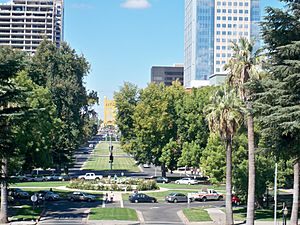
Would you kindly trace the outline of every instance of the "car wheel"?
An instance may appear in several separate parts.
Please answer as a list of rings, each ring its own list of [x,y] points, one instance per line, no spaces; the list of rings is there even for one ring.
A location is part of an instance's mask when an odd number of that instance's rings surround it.
[[[163,184],[165,184],[165,181],[163,181]]]
[[[137,199],[133,202],[138,203],[138,200]]]
[[[175,203],[179,202],[178,201],[176,198],[172,201]]]
[[[154,199],[153,198],[151,202],[154,203],[157,201]]]
[[[75,198],[70,198],[70,202],[71,200],[73,203],[74,199]]]
[[[91,199],[89,198],[86,200],[89,202],[91,202]]]
[[[206,200],[206,197],[203,197],[202,200],[204,202],[206,202],[207,198]]]
[[[223,198],[224,197],[220,196],[218,198],[219,201],[223,200]]]
[[[48,198],[49,201],[53,201],[54,199],[51,197]]]
[[[101,179],[97,178],[94,180],[98,181]]]
[[[188,185],[192,185],[191,184],[189,181]]]

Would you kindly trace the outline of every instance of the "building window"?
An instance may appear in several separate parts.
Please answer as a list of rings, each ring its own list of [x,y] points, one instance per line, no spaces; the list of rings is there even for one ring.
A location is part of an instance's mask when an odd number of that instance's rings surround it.
[[[218,0],[217,5],[220,6],[221,4],[220,0],[219,2]]]
[[[219,16],[217,16],[217,20],[220,20],[222,18]]]
[[[226,21],[226,16],[223,16],[222,19],[224,21]]]
[[[226,31],[222,31],[222,35],[226,35]]]
[[[244,11],[246,15],[247,14],[250,12],[247,10]]]
[[[243,2],[239,2],[239,6],[243,6]]]
[[[223,8],[222,13],[226,13],[226,9],[224,9]]]
[[[222,41],[223,43],[226,42],[226,39],[223,38]]]
[[[216,68],[216,72],[220,72],[220,68]]]
[[[216,34],[219,35],[220,35],[220,31],[216,31]]]
[[[220,54],[218,52],[216,55],[217,58],[220,58]]]
[[[220,50],[220,46],[216,46],[216,49],[219,50]]]
[[[228,9],[228,13],[232,13],[232,9]]]
[[[217,13],[221,13],[221,9],[217,9]]]
[[[232,26],[232,24],[228,24],[228,28],[231,28]]]
[[[223,6],[226,6],[226,2],[224,0],[222,3]]]
[[[227,62],[223,61],[222,60],[222,64],[225,64]]]
[[[243,11],[244,10],[239,10],[239,14],[240,12],[242,15]]]
[[[222,28],[226,28],[226,24],[222,24]]]
[[[226,54],[224,53],[222,53],[222,57],[225,58],[226,56]]]
[[[234,6],[237,6],[237,2],[234,2]]]
[[[232,19],[231,15],[230,17],[229,15],[228,20],[231,21]]]
[[[226,46],[222,46],[222,50],[226,50]]]
[[[228,6],[232,6],[232,2],[228,2]]]
[[[227,56],[229,59],[231,57],[231,53],[228,53]]]
[[[239,21],[243,21],[243,17],[239,17]]]
[[[245,6],[248,6],[248,2],[245,2]]]
[[[248,36],[248,32],[245,32],[244,35],[247,36]]]
[[[220,28],[222,26],[219,24],[217,24],[217,27]]]
[[[216,64],[219,65],[220,63],[220,61],[216,61]]]
[[[230,31],[228,31],[228,35],[232,35],[232,32]]]
[[[233,20],[236,21],[237,21],[237,17],[233,17]]]
[[[234,8],[233,13],[235,13],[236,15],[237,11],[236,8],[235,10]]]
[[[247,21],[248,21],[248,17],[245,17],[244,20]]]
[[[217,37],[216,42],[220,42],[220,39],[218,38]]]

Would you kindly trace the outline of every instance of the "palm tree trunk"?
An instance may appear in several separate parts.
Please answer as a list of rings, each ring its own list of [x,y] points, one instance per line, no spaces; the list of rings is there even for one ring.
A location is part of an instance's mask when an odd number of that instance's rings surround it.
[[[299,204],[298,206],[299,192],[299,162],[298,159],[294,165],[294,182],[293,189],[294,187],[293,200],[292,212],[291,216],[290,225],[297,225],[298,223],[298,212]]]
[[[251,103],[247,103],[247,107],[249,114],[247,117],[248,137],[248,189],[247,210],[247,225],[254,225],[254,221],[255,201],[255,163],[254,142],[254,127],[253,116],[251,113],[252,108],[250,104]]]
[[[231,140],[226,140],[226,225],[232,225],[234,224],[233,220],[232,201],[232,144]]]
[[[7,190],[7,175],[8,169],[7,164],[7,160],[8,159],[4,158],[2,160],[1,173],[2,171],[1,189],[1,202],[0,219],[0,223],[8,223],[8,207]]]

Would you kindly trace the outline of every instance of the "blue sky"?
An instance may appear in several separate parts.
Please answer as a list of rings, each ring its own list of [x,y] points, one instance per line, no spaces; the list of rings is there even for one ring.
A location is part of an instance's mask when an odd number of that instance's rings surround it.
[[[112,99],[113,92],[118,90],[123,84],[125,80],[144,88],[150,80],[150,69],[152,65],[170,65],[183,62],[183,46],[184,14],[184,0],[65,0],[64,38],[77,52],[85,55],[91,65],[91,72],[86,80],[87,88],[97,91],[101,101],[100,106],[96,108],[102,118],[103,100],[104,95]],[[262,0],[261,5],[264,9],[265,5],[280,6],[279,1],[275,0]]]

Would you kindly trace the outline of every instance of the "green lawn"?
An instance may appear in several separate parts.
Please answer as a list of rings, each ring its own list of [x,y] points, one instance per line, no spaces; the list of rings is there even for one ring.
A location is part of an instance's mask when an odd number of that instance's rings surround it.
[[[212,221],[212,220],[209,215],[207,211],[202,208],[187,208],[182,210],[184,214],[190,222],[195,222],[208,221]]]
[[[18,220],[36,220],[40,215],[43,209],[44,208],[35,208],[33,211],[33,207],[28,205],[23,205],[22,208],[15,208],[11,210],[12,212],[12,219],[13,221]]]
[[[48,182],[25,182],[13,183],[9,186],[14,187],[45,187],[49,188],[54,187],[65,186],[70,182],[66,181],[50,181]]]
[[[138,220],[136,211],[134,209],[124,208],[92,208],[89,216],[89,220],[123,220],[136,221]]]
[[[190,190],[168,190],[170,191],[155,192],[151,192],[145,193],[148,195],[152,197],[153,197],[157,198],[158,201],[165,201],[165,196],[166,196],[171,193],[174,192],[179,192],[185,194],[190,193],[188,192],[193,192]],[[126,193],[128,194],[123,194],[122,196],[123,200],[128,200],[129,195],[133,194],[131,193]]]
[[[103,143],[98,144],[95,149],[94,154],[92,154],[88,162],[84,165],[83,169],[90,170],[96,170],[101,171],[106,170],[110,170],[109,157],[108,158],[109,152],[109,142],[101,142]],[[132,158],[128,157],[126,153],[120,148],[120,144],[117,142],[113,142],[112,145],[114,146],[113,153],[114,155],[113,170],[122,170],[130,172],[137,172],[141,171],[139,169]]]
[[[272,209],[256,209],[255,212],[255,220],[266,221],[273,221],[274,219],[274,210]],[[234,216],[234,220],[238,221],[242,221],[246,220],[246,216],[247,212],[246,208],[242,208],[241,207],[237,208],[234,208],[233,210]],[[281,209],[278,209],[277,212],[277,218],[279,221],[282,217],[282,214]],[[288,218],[290,218],[290,215],[288,215]],[[223,211],[225,212],[225,208]]]
[[[95,154],[98,155],[109,155],[109,142],[101,142],[101,143],[97,145],[94,151]],[[121,148],[119,143],[117,142],[112,142],[113,148],[113,155],[126,155],[128,154],[124,152]]]
[[[172,183],[164,184],[159,183],[158,186],[163,188],[174,189],[180,190],[181,189],[192,189],[194,191],[199,191],[206,188],[211,189],[213,189],[217,191],[220,191],[221,193],[225,191],[225,186],[221,186],[203,185],[192,185],[176,184]]]

